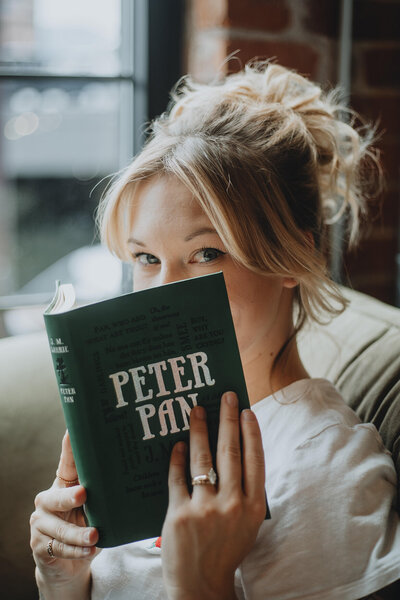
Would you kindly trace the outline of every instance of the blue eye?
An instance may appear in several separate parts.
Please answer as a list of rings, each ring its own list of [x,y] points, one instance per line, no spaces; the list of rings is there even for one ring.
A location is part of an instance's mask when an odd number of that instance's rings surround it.
[[[141,264],[144,265],[156,264],[159,263],[159,259],[153,255],[146,253],[140,252],[142,253],[138,253],[134,254],[134,259]]]
[[[225,253],[215,248],[211,248],[207,247],[208,248],[203,248],[197,252],[194,256],[194,262],[204,263],[213,261],[217,259],[221,256],[225,254]]]

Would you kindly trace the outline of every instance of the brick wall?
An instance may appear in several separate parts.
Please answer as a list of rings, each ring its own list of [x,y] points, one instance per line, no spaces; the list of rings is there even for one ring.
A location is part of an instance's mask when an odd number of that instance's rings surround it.
[[[202,81],[209,81],[220,74],[237,70],[248,60],[254,57],[275,57],[279,63],[297,70],[324,84],[337,82],[338,70],[338,44],[340,24],[340,0],[187,0],[186,47],[186,70]],[[366,232],[357,251],[345,257],[344,272],[348,282],[354,287],[390,303],[396,303],[396,257],[399,225],[400,145],[400,0],[353,0],[353,32],[351,104],[371,121],[380,120],[381,137],[378,145],[382,153],[383,166],[386,173],[386,190],[372,210]],[[226,63],[225,58],[236,51],[235,57]]]
[[[396,0],[354,0],[354,15],[352,64],[353,80],[351,101],[354,108],[371,120],[379,120],[379,128],[381,135],[378,145],[381,151],[386,183],[386,187],[379,204],[372,213],[369,229],[357,252],[348,257],[346,261],[354,287],[394,304],[396,296],[396,266],[395,259],[398,248],[400,217],[399,213],[400,187],[400,2]]]

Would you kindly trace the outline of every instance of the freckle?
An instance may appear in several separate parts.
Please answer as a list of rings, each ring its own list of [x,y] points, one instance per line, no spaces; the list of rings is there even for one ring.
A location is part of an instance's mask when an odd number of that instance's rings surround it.
[[[275,354],[272,352],[271,351],[270,356],[273,356]]]

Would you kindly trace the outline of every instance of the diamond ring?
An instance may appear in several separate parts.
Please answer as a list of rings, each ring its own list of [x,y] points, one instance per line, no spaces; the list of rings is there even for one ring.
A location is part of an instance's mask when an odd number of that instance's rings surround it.
[[[212,466],[207,474],[198,475],[198,476],[192,478],[192,484],[193,486],[198,485],[216,485],[217,481],[217,475]]]

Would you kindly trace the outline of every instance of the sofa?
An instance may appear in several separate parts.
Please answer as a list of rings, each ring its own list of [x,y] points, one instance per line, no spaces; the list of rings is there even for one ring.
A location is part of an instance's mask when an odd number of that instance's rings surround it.
[[[34,565],[29,544],[29,517],[33,509],[34,496],[41,490],[51,485],[58,462],[61,441],[65,427],[47,340],[44,332],[0,339],[0,470],[1,486],[0,507],[0,567],[1,597],[8,600],[30,600],[38,598],[34,578]],[[346,402],[359,414],[361,420],[373,422],[379,431],[387,448],[391,451],[398,473],[400,465],[400,310],[352,290],[344,289],[350,304],[345,312],[326,325],[308,326],[299,336],[300,353],[311,376],[326,377],[338,386]]]

